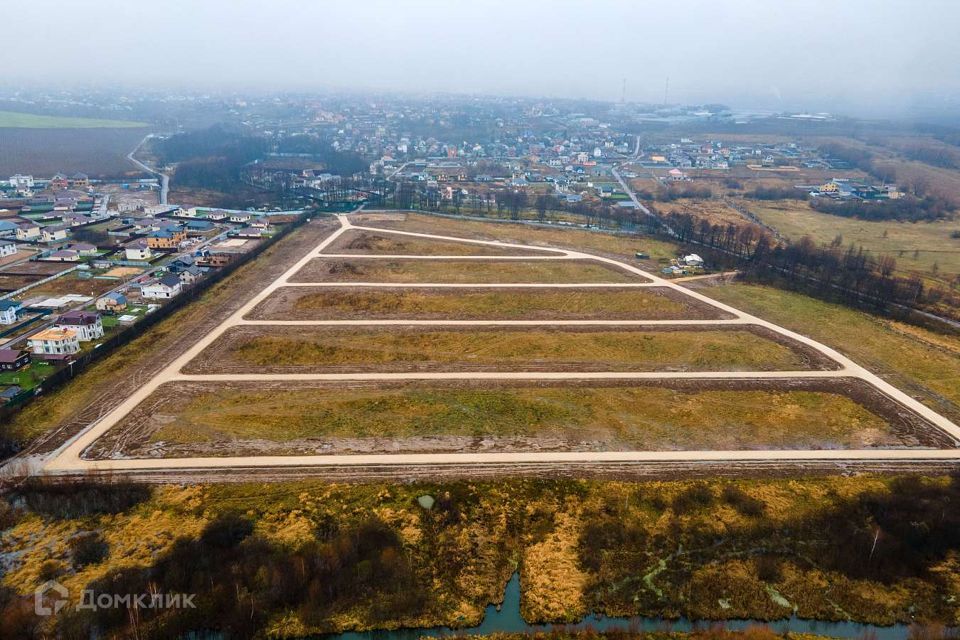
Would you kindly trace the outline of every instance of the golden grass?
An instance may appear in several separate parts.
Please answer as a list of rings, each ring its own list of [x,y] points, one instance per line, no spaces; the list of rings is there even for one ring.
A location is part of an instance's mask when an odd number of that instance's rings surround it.
[[[366,226],[392,228],[408,231],[500,241],[537,246],[559,247],[613,256],[635,263],[635,252],[642,251],[650,255],[653,261],[676,257],[682,251],[678,245],[648,236],[620,235],[568,228],[547,228],[522,224],[465,220],[409,212],[403,221],[377,221],[372,218],[362,223]]]
[[[654,289],[531,289],[527,290],[509,289],[409,290],[329,289],[314,293],[299,287],[292,309],[296,316],[319,319],[340,317],[397,318],[562,319],[588,318],[605,319],[678,319],[690,316],[692,305]],[[273,318],[284,319],[283,310],[271,313]],[[289,287],[272,295],[277,296],[290,292]]]
[[[416,386],[381,390],[358,388],[312,388],[251,390],[212,388],[186,393],[168,388],[171,400],[152,407],[148,418],[157,428],[151,439],[171,443],[223,442],[259,438],[280,442],[313,438],[399,438],[436,435],[549,437],[576,442],[592,442],[608,449],[680,450],[687,449],[728,449],[885,446],[899,444],[884,419],[842,395],[813,391],[723,390],[687,391],[649,386],[580,386],[570,387],[443,388]]]
[[[327,254],[387,255],[514,255],[525,251],[522,249],[513,249],[472,243],[438,240],[393,234],[360,230],[348,230],[324,250]],[[542,251],[527,251],[531,255],[543,255]]]
[[[830,515],[850,518],[849,526],[873,528],[876,524],[845,505],[860,503],[867,495],[886,495],[897,477],[868,475],[827,477],[684,480],[626,482],[618,481],[513,479],[497,481],[332,484],[324,480],[155,487],[149,500],[116,514],[96,514],[73,518],[28,513],[0,535],[0,549],[7,561],[0,583],[25,596],[42,583],[39,566],[49,559],[60,563],[64,573],[57,579],[76,594],[92,580],[128,567],[148,567],[162,557],[176,538],[195,539],[203,525],[230,510],[255,522],[255,535],[282,549],[294,550],[321,538],[323,531],[377,518],[398,534],[432,604],[418,619],[373,618],[366,605],[337,608],[328,622],[337,631],[406,625],[472,625],[480,622],[485,604],[499,601],[506,578],[521,565],[521,610],[528,619],[569,620],[588,610],[620,615],[682,615],[693,618],[776,618],[794,613],[801,618],[854,620],[883,624],[936,621],[949,626],[959,624],[960,574],[956,556],[930,560],[931,575],[901,578],[886,584],[851,577],[824,564],[819,550],[840,542],[816,527],[797,527]],[[78,531],[99,531],[111,546],[104,562],[77,568],[63,541]],[[278,611],[262,635],[316,631],[291,611]],[[761,504],[762,517],[743,515],[719,497],[731,486]],[[673,506],[678,497],[697,485],[713,498],[693,511],[680,512]],[[765,553],[782,557],[781,576],[769,582],[760,576],[757,559]],[[600,548],[586,548],[588,528],[604,523],[610,532],[629,531],[630,536],[600,536]],[[428,493],[449,507],[420,508],[415,498]],[[601,560],[597,569],[586,568],[582,559],[591,555]],[[924,486],[947,486],[947,478],[923,479]],[[786,610],[771,597],[772,591],[791,604]]]
[[[643,282],[645,278],[602,263],[576,260],[482,260],[445,260],[441,262],[426,260],[352,260],[316,259],[304,267],[291,280],[295,282],[329,282],[444,283],[604,283]]]
[[[551,365],[567,368],[587,367],[598,370],[776,370],[807,369],[806,359],[788,347],[746,330],[661,331],[641,330],[519,330],[504,328],[493,330],[414,330],[402,328],[395,331],[304,327],[278,335],[275,330],[241,334],[234,341],[228,333],[224,353],[214,348],[216,365],[253,370],[282,367],[319,369],[360,365],[384,365],[404,369],[408,367],[431,368],[441,364],[453,364],[470,368],[512,369],[526,367],[540,368]]]
[[[745,206],[767,224],[775,228],[792,241],[808,235],[818,244],[829,244],[840,234],[845,245],[855,244],[876,255],[890,255],[896,259],[898,270],[905,272],[930,273],[935,264],[941,275],[960,274],[960,238],[952,238],[950,234],[960,230],[960,221],[918,222],[914,223],[890,221],[868,221],[831,215],[813,210],[806,202],[788,200],[765,202],[745,201]]]

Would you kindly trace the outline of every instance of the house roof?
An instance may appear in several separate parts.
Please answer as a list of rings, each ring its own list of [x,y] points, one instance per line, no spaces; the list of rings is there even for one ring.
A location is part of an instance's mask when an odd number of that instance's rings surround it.
[[[176,274],[169,273],[160,278],[159,282],[169,287],[181,284],[179,278]]]
[[[14,309],[18,309],[22,307],[22,303],[12,300],[0,300],[0,311],[4,311],[12,308]]]
[[[59,341],[76,338],[76,331],[69,329],[50,328],[33,335],[30,339],[31,341],[35,340],[40,341],[46,340]]]
[[[62,314],[59,318],[57,322],[58,325],[65,325],[74,326],[95,324],[99,319],[99,314],[83,311],[73,311]]]
[[[12,364],[22,357],[26,352],[20,349],[0,349],[0,364]]]

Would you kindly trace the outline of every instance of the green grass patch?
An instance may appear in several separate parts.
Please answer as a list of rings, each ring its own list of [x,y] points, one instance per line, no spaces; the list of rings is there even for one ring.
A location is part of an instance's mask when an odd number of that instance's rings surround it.
[[[935,409],[949,412],[956,420],[960,415],[960,339],[939,334],[912,326],[883,319],[836,304],[828,303],[800,294],[765,286],[742,284],[727,284],[701,290],[704,294],[813,338],[835,348],[867,368],[888,378],[894,383],[921,397],[924,402]]]
[[[147,123],[123,120],[99,119],[94,118],[51,116],[20,112],[6,111],[0,111],[0,128],[24,128],[47,129],[69,128],[74,129],[105,128],[131,128],[148,127]]]

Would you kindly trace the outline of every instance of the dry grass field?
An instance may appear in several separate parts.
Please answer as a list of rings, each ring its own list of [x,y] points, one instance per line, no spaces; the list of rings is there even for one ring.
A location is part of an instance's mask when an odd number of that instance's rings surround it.
[[[345,233],[326,249],[326,253],[335,254],[400,255],[525,255],[544,255],[544,253],[532,249],[525,253],[523,249],[500,248],[486,245],[442,241],[422,238],[379,233],[360,230],[352,230]]]
[[[748,201],[743,204],[764,222],[775,228],[787,238],[794,241],[808,235],[819,244],[829,244],[839,235],[844,245],[855,244],[876,255],[889,255],[896,258],[898,271],[927,274],[936,269],[942,275],[960,275],[960,238],[952,238],[951,234],[960,230],[960,220],[914,223],[891,221],[867,221],[830,215],[813,210],[806,202],[785,200],[764,202]]]
[[[357,222],[366,226],[388,228],[408,231],[500,241],[535,246],[547,246],[584,251],[621,259],[629,263],[637,262],[635,255],[639,250],[651,256],[650,261],[642,261],[649,265],[661,259],[669,259],[678,256],[681,249],[672,243],[645,236],[605,233],[577,229],[551,228],[512,223],[494,223],[459,219],[415,213],[387,214],[369,213],[361,216]]]
[[[723,316],[713,307],[681,296],[670,290],[656,288],[622,289],[488,289],[423,289],[329,288],[307,287],[281,287],[250,313],[250,319],[273,320],[367,319],[511,319],[515,320],[586,319],[620,320],[643,319],[717,318]]]
[[[839,305],[825,302],[800,294],[763,286],[740,284],[726,284],[701,289],[702,293],[814,338],[836,349],[886,378],[892,383],[905,389],[933,408],[956,420],[960,419],[960,339],[880,318]]]
[[[864,386],[851,381],[730,382],[708,381],[603,384],[592,381],[573,385],[542,383],[490,384],[463,381],[438,383],[169,383],[129,415],[121,426],[127,455],[233,455],[257,450],[277,454],[356,451],[466,451],[479,449],[660,450],[900,447],[931,443],[920,423],[911,423]]]
[[[429,329],[408,326],[392,328],[294,327],[234,327],[185,368],[186,373],[267,372],[428,371],[504,371],[527,370],[580,371],[759,371],[834,368],[833,364],[811,349],[788,343],[771,333],[740,328],[653,330],[630,328],[451,328]]]
[[[643,277],[602,263],[578,260],[455,260],[435,261],[414,259],[408,260],[314,259],[292,278],[292,282],[335,282],[434,283],[612,283],[647,281]]]

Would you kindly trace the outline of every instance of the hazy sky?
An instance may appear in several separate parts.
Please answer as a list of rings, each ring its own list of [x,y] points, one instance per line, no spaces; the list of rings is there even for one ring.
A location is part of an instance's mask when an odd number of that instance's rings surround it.
[[[668,75],[670,102],[724,102],[740,107],[854,111],[869,109],[892,112],[909,105],[941,106],[960,97],[960,0],[599,0],[575,2],[556,0],[389,0],[0,0],[4,19],[3,74],[8,79],[55,83],[81,81],[192,87],[401,90],[536,95],[619,100],[623,78],[627,79],[627,100],[662,102]]]

